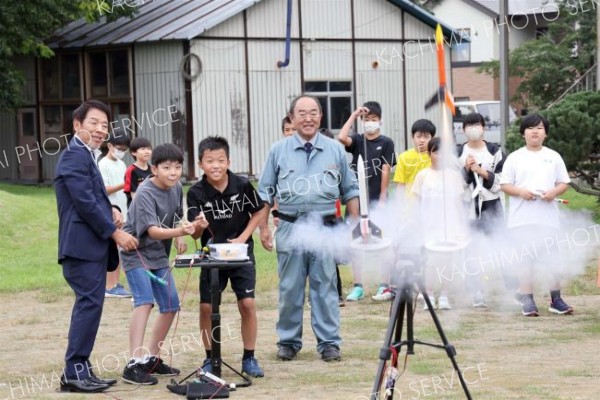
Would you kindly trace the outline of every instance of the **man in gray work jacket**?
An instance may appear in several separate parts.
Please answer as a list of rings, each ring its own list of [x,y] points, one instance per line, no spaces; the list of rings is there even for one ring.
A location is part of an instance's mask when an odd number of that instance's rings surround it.
[[[324,225],[329,226],[335,223],[335,202],[339,198],[345,203],[350,217],[358,218],[358,186],[354,175],[349,166],[344,149],[339,143],[318,133],[322,116],[320,104],[315,97],[301,95],[291,102],[289,115],[297,133],[274,144],[267,159],[259,184],[259,194],[264,202],[271,208],[277,200],[279,223],[276,233],[279,282],[279,318],[277,323],[278,347],[277,357],[282,360],[292,360],[302,347],[302,326],[306,279],[309,278],[309,294],[312,306],[311,315],[311,324],[317,339],[317,349],[324,361],[341,361],[340,345],[341,341],[339,332],[340,322],[335,261],[333,255],[325,252],[294,248],[292,241],[299,221],[315,216],[322,220]],[[269,229],[263,225],[260,239],[267,250],[273,249]]]

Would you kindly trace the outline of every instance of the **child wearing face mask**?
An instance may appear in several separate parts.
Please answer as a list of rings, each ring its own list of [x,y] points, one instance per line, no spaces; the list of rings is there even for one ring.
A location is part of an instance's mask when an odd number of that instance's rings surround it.
[[[373,101],[368,101],[354,111],[341,129],[337,138],[344,145],[347,152],[352,154],[352,161],[351,166],[355,172],[357,167],[364,168],[368,186],[368,200],[371,205],[377,202],[386,202],[391,169],[395,164],[395,154],[393,141],[381,133],[381,117],[382,113],[380,104]],[[356,267],[353,271],[355,281],[353,289],[347,297],[346,301],[357,301],[364,298],[364,291],[360,272]],[[363,122],[363,134],[355,133],[349,134],[355,121],[359,116]],[[387,284],[382,284],[377,293],[382,294],[387,289],[385,301],[392,298]],[[364,165],[357,165],[359,154],[363,159]]]
[[[130,143],[129,135],[121,128],[116,128],[109,136],[107,147],[109,148],[106,156],[101,159],[98,164],[110,202],[119,207],[123,216],[124,223],[127,217],[127,199],[123,190],[125,181],[125,173],[127,168],[125,164],[122,160],[128,150]],[[115,271],[107,273],[105,297],[118,297],[120,298],[131,297],[131,294],[119,283],[120,273],[120,264]]]
[[[500,187],[500,175],[502,171],[506,155],[498,144],[484,141],[485,118],[479,113],[467,114],[463,123],[463,128],[468,140],[465,144],[459,145],[457,149],[463,176],[472,193],[472,200],[469,210],[469,216],[472,222],[472,227],[478,232],[488,235],[503,228],[504,222],[504,215],[503,194]],[[479,274],[471,277],[467,283],[468,288],[473,294],[473,307],[486,307],[485,297],[483,293],[483,285]],[[509,288],[516,288],[516,281],[505,275],[505,282]]]

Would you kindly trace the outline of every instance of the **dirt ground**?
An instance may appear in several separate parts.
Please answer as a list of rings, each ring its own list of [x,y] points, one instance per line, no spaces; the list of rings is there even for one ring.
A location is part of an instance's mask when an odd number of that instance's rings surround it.
[[[476,311],[470,307],[467,298],[457,298],[453,310],[438,313],[448,339],[458,350],[457,360],[474,399],[594,399],[600,396],[600,367],[598,361],[600,337],[600,296],[573,296],[566,299],[577,309],[574,316],[551,316],[539,298],[540,318],[521,318],[518,306],[508,305],[505,297],[499,295],[491,299],[489,309]],[[326,363],[320,360],[315,350],[316,343],[309,324],[309,308],[305,308],[304,347],[296,360],[289,362],[276,361],[276,290],[260,295],[257,301],[259,312],[259,337],[256,354],[265,371],[266,377],[254,380],[252,386],[232,392],[231,399],[368,399],[377,370],[379,353],[388,321],[389,303],[375,303],[368,299],[342,307],[343,360],[338,363]],[[161,378],[157,386],[138,387],[120,382],[109,393],[94,395],[63,394],[56,391],[61,371],[72,300],[71,296],[56,297],[30,292],[0,296],[1,344],[0,399],[184,399],[167,391],[166,385],[171,378]],[[414,355],[408,357],[408,367],[397,383],[394,399],[458,399],[465,398],[449,359],[443,350],[416,345]],[[107,299],[94,354],[100,376],[119,378],[126,360],[128,349],[128,323],[131,307],[130,299]],[[182,370],[182,377],[193,371],[204,357],[197,326],[197,301],[193,292],[186,294],[175,333],[171,331],[166,348],[172,354],[165,354],[165,361]],[[221,308],[223,324],[223,360],[239,370],[242,346],[239,334],[239,316],[231,294],[227,294]],[[415,317],[415,338],[436,343],[441,343],[429,315],[418,308]],[[230,372],[223,374],[228,381],[239,382]],[[404,361],[405,349],[401,350],[400,366]]]

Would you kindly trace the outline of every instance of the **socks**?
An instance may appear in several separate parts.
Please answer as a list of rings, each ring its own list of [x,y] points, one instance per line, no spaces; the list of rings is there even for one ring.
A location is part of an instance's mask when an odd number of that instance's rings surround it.
[[[130,366],[134,366],[132,365],[144,363],[143,358],[131,358],[128,363],[127,365]]]
[[[561,297],[560,294],[560,290],[551,290],[550,293],[552,302],[554,302],[554,300]]]
[[[212,350],[206,349],[205,348],[206,354],[206,358],[210,359],[212,355]]]
[[[243,357],[242,360],[245,360],[249,358],[254,357],[254,350],[252,350],[244,349],[243,353]]]
[[[363,287],[362,283],[356,283],[355,282],[354,287],[361,287],[362,288]]]
[[[532,293],[528,294],[521,294],[521,299],[523,302],[524,303],[529,302],[527,303],[532,303],[534,302],[533,295]]]

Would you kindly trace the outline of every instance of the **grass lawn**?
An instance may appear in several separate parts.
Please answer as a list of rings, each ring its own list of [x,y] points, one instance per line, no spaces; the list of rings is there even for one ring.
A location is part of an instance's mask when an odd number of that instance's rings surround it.
[[[39,296],[46,297],[49,302],[56,296],[72,293],[62,277],[62,270],[57,261],[57,249],[58,221],[54,191],[52,187],[25,186],[0,183],[0,210],[2,217],[2,240],[0,244],[0,293],[12,293],[30,290],[39,291]],[[272,290],[277,284],[276,263],[274,253],[267,253],[259,243],[259,239],[255,236],[256,241],[255,252],[259,277],[257,290]],[[191,253],[195,248],[194,242],[189,235],[186,239]],[[183,276],[188,273],[183,269],[175,269],[176,276]]]
[[[54,296],[70,293],[70,289],[65,284],[60,267],[57,263],[57,243],[58,221],[53,187],[24,186],[0,183],[0,210],[2,217],[2,239],[0,243],[0,293],[20,292],[27,290],[39,290],[41,295],[51,300]],[[276,261],[274,253],[265,252],[255,234],[255,254],[257,259],[258,291],[270,290],[277,287]],[[590,209],[596,217],[596,222],[600,221],[600,208],[595,197],[578,193],[571,189],[561,197],[569,200],[568,209]],[[346,287],[351,283],[349,268],[342,268],[342,276]],[[187,273],[185,269],[176,269],[175,274],[180,277]],[[195,247],[193,240],[188,236],[188,246],[192,251]],[[581,292],[583,285],[576,284],[577,292]]]
[[[568,301],[577,310],[573,316],[557,316],[549,313],[543,295],[539,297],[540,318],[522,318],[519,306],[509,304],[502,293],[490,295],[487,309],[472,309],[467,293],[458,293],[452,311],[439,311],[438,316],[451,343],[456,347],[458,360],[474,398],[490,400],[596,399],[600,372],[590,367],[598,360],[595,352],[600,324],[600,289],[596,288],[596,261],[592,261],[584,274],[572,280],[565,289]],[[51,381],[53,372],[60,376],[72,301],[72,293],[62,277],[61,269],[57,262],[57,216],[53,187],[20,186],[0,183],[0,210],[2,214],[2,239],[0,244],[0,318],[3,322],[0,338],[6,349],[0,361],[12,367],[0,371],[0,398],[71,399],[76,398],[105,399],[106,395],[74,396],[56,393],[57,381]],[[378,363],[377,359],[389,318],[389,303],[373,302],[370,298],[341,307],[342,363],[323,363],[315,351],[316,341],[310,329],[310,308],[304,308],[304,346],[297,359],[289,363],[276,360],[277,280],[275,254],[266,252],[258,242],[254,249],[257,259],[257,305],[259,324],[257,355],[266,373],[266,378],[254,380],[253,386],[236,391],[231,397],[259,399],[365,399],[369,396]],[[416,346],[415,355],[409,356],[407,366],[396,386],[396,398],[465,399],[445,352],[424,346]],[[127,339],[131,305],[129,299],[107,299],[93,356],[98,357],[101,376],[119,378],[128,349]],[[194,267],[186,290],[178,323],[169,334],[169,345],[174,359],[166,361],[187,373],[194,370],[205,355],[198,337],[198,269]],[[221,308],[223,326],[233,327],[223,343],[223,358],[238,369],[243,345],[238,335],[240,323],[234,295],[226,293]],[[158,385],[139,388],[119,383],[108,397],[147,400],[171,398],[182,398],[167,393],[165,386],[170,379],[162,378]],[[415,317],[415,339],[439,344],[439,337],[428,314],[417,307]],[[598,210],[597,199],[570,191],[562,197],[571,201],[567,208]],[[175,269],[179,293],[182,298],[188,269]],[[348,290],[351,283],[350,268],[342,267],[344,286]],[[188,238],[189,249],[194,249],[193,241]],[[404,362],[404,353],[400,362],[400,369]]]

